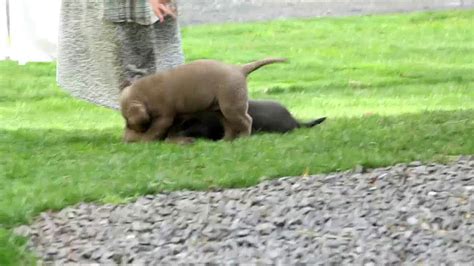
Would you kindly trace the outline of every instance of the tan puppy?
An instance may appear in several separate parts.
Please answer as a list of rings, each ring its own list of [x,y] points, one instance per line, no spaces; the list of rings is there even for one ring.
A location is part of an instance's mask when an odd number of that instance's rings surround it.
[[[190,114],[203,111],[220,111],[220,118],[224,127],[224,140],[231,140],[241,136],[248,136],[251,132],[252,119],[247,112],[248,108],[247,75],[266,64],[286,61],[286,59],[278,58],[268,58],[240,66],[227,64],[213,60],[198,60],[191,63],[182,65],[170,70],[150,75],[139,79],[122,91],[120,97],[121,112],[126,122],[124,140],[128,142],[135,141],[144,141],[161,140],[165,138],[168,130],[173,123],[175,116],[183,114]]]

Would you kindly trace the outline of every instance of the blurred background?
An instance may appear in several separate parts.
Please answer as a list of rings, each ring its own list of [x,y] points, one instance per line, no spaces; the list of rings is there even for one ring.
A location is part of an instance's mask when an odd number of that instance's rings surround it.
[[[224,23],[279,19],[299,17],[336,16],[396,12],[403,12],[415,10],[433,10],[451,8],[469,8],[474,6],[474,0],[180,0],[179,5],[179,19],[182,26],[211,23]],[[56,57],[56,48],[58,36],[58,26],[61,0],[49,0],[45,1],[31,0],[0,0],[0,60],[7,59],[15,60],[22,64],[29,62],[43,62],[54,61]]]

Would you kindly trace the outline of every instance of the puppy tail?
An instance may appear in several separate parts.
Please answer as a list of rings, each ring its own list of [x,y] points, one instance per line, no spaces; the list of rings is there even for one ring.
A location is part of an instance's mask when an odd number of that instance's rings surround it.
[[[283,62],[287,62],[288,60],[285,58],[268,58],[256,61],[255,61],[251,63],[245,64],[241,66],[242,73],[246,76],[263,66],[267,65],[268,64]]]
[[[326,120],[326,117],[323,117],[316,119],[309,122],[299,123],[299,127],[308,128],[310,128],[322,123]]]

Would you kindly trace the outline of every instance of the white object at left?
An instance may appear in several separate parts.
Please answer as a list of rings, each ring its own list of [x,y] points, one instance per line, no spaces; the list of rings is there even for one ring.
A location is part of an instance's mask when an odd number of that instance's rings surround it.
[[[10,2],[10,32],[11,36],[9,54],[10,59],[17,61],[21,64],[29,62],[47,62],[56,60],[59,25],[59,19],[61,0],[45,0],[41,1],[35,0],[14,0]]]
[[[6,59],[9,55],[10,54],[9,49],[9,43],[7,25],[7,17],[6,12],[7,14],[6,4],[6,0],[0,0],[0,60]]]

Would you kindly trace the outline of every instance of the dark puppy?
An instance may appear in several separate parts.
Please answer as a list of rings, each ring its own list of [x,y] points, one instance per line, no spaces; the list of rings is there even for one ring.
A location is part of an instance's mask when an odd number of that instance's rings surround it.
[[[278,102],[266,100],[249,100],[248,113],[253,120],[251,134],[262,132],[275,133],[286,133],[298,128],[307,127],[312,127],[323,122],[326,118],[324,117],[305,123],[297,121],[285,107]],[[178,117],[168,133],[168,138],[172,139],[181,137],[202,138],[213,140],[219,140],[223,138],[224,134],[224,127],[220,121],[218,112],[202,112],[196,114]]]

